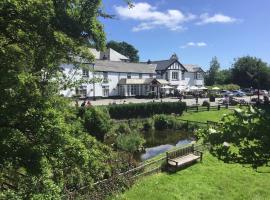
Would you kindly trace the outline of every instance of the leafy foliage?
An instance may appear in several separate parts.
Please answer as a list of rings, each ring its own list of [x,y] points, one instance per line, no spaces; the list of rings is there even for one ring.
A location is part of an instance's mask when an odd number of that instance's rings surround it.
[[[145,143],[145,139],[138,133],[133,131],[132,133],[128,134],[120,134],[117,138],[117,147],[123,150],[128,152],[133,153],[136,151],[137,151],[142,148],[144,143]]]
[[[86,109],[84,116],[84,125],[86,129],[88,132],[89,133],[97,138],[97,140],[102,141],[104,141],[104,137],[106,133],[108,133],[111,127],[111,124],[110,117],[106,109],[102,109],[91,107],[90,107]]]
[[[232,79],[233,83],[237,84],[242,87],[247,88],[251,87],[265,89],[269,89],[270,87],[270,67],[264,62],[262,60],[255,57],[245,56],[247,57],[242,57],[237,59],[233,65],[232,70]]]
[[[49,0],[33,0],[29,1],[3,0],[0,4],[0,59],[1,65],[0,72],[1,76],[0,83],[0,119],[0,197],[4,199],[62,199],[63,195],[72,194],[83,186],[92,187],[92,183],[112,174],[115,156],[108,147],[104,146],[84,131],[81,123],[70,108],[70,103],[58,96],[63,77],[62,71],[60,67],[61,63],[72,63],[77,68],[82,67],[78,62],[78,57],[91,61],[94,57],[88,52],[88,47],[92,46],[102,50],[105,46],[105,34],[102,27],[97,18],[99,16],[100,0],[63,1]]]
[[[220,68],[220,65],[217,59],[217,57],[216,57],[212,58],[212,59],[210,63],[210,67],[206,77],[205,78],[205,84],[208,85],[214,85],[216,83],[218,72]]]
[[[209,142],[212,146],[212,152],[221,159],[222,159],[228,162],[235,162],[245,164],[251,164],[255,168],[263,165],[268,163],[270,159],[270,153],[269,149],[270,141],[270,137],[269,133],[270,131],[269,118],[270,120],[269,114],[263,111],[252,107],[247,108],[249,109],[235,109],[234,113],[225,116],[222,121],[221,126],[215,127],[217,128],[204,129],[197,132],[197,136],[204,139],[205,142]]]
[[[164,102],[160,103],[155,102],[151,103],[129,104],[124,104],[112,105],[108,106],[108,110],[111,117],[111,118],[118,119],[119,119],[140,118],[138,117],[144,118],[152,116],[155,114],[169,114],[173,113],[178,114],[182,114],[186,106],[187,105],[183,102]]]
[[[228,84],[222,85],[216,84],[210,87],[207,87],[211,89],[214,87],[217,87],[221,89],[222,90],[239,90],[240,88],[240,86],[235,84]]]

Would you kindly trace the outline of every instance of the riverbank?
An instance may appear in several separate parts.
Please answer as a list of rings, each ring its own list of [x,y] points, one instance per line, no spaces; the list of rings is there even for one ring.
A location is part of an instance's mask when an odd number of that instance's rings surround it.
[[[227,200],[236,199],[257,199],[259,200],[268,199],[270,195],[270,168],[261,168],[259,173],[247,167],[244,167],[238,164],[227,164],[214,157],[209,153],[206,153],[202,162],[180,171],[174,174],[161,173],[140,179],[131,189],[122,194],[115,196],[112,200],[139,200],[143,199],[148,200],[169,200],[174,199],[189,200],[206,199],[204,200],[219,199]]]

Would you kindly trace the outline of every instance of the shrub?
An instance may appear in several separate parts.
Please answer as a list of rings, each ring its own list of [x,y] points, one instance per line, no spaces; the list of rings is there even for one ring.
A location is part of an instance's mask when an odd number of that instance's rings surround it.
[[[136,132],[132,132],[134,133],[126,134],[120,134],[117,138],[117,146],[118,148],[128,152],[133,153],[141,149],[142,148],[144,143],[145,143],[145,139],[138,133]]]
[[[109,132],[111,125],[110,117],[106,109],[102,109],[91,107],[90,107],[85,110],[84,119],[84,126],[88,132],[89,133],[94,136],[95,136],[97,140],[102,141],[104,141],[104,137],[107,132]]]
[[[118,127],[115,132],[118,134],[130,134],[131,132],[131,130],[128,124],[126,123],[120,123]]]
[[[207,101],[203,101],[202,106],[209,107],[210,107],[210,103]]]
[[[170,129],[175,128],[176,121],[174,117],[172,116],[165,115],[161,114],[163,115],[156,115],[153,117],[154,121],[154,125],[155,129],[159,130]]]
[[[131,104],[110,105],[108,106],[108,110],[111,117],[111,118],[118,119],[123,119],[136,118],[140,117],[141,118],[145,118],[150,117],[156,114],[169,114],[173,113],[178,114],[182,114],[186,107],[186,103],[184,102],[152,102],[150,103],[143,103],[137,104],[129,103]]]
[[[143,129],[144,131],[148,131],[153,129],[153,120],[151,119],[147,119],[147,120],[143,122]]]

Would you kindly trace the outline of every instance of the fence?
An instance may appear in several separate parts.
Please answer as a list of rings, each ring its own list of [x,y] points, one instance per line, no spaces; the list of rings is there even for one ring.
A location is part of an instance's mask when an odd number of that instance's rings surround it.
[[[166,154],[164,152],[161,156],[154,160],[146,161],[140,164],[140,165],[125,172],[119,173],[118,176],[121,176],[128,177],[131,179],[136,179],[142,176],[146,176],[151,174],[160,172],[163,170],[163,166],[165,163],[166,158]],[[205,151],[210,149],[210,145],[208,144],[203,144],[205,145],[199,144],[201,145],[194,145],[194,149],[197,150],[201,151]],[[178,148],[175,148],[167,152],[169,152],[189,148],[193,145],[189,144]],[[106,179],[95,183],[95,185],[97,185],[106,182],[106,181],[110,181],[110,179]]]

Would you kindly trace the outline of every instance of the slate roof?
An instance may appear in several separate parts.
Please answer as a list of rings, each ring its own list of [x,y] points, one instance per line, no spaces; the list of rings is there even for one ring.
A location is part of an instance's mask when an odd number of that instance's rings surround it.
[[[157,65],[156,70],[160,71],[165,70],[172,64],[176,61],[178,60],[175,59],[171,59],[167,60],[153,61],[150,62]]]
[[[168,59],[168,60],[152,61],[151,62],[152,64],[156,64],[157,65],[156,69],[157,71],[161,71],[165,70],[171,65],[175,62],[177,61],[180,62],[176,59]],[[190,64],[183,64],[179,63],[189,72],[198,72],[200,71],[204,72],[198,65]]]
[[[95,67],[94,67],[96,71],[100,71],[117,72],[136,73],[148,73],[155,74],[156,64],[138,63],[134,63],[118,61],[99,60],[95,60]]]
[[[169,84],[169,82],[163,79],[150,78],[142,79],[137,79],[133,78],[131,79],[123,78],[125,79],[120,79],[118,83],[120,85],[132,85],[130,84],[134,85],[147,84],[149,84],[154,80],[158,81],[161,85],[165,85]]]

